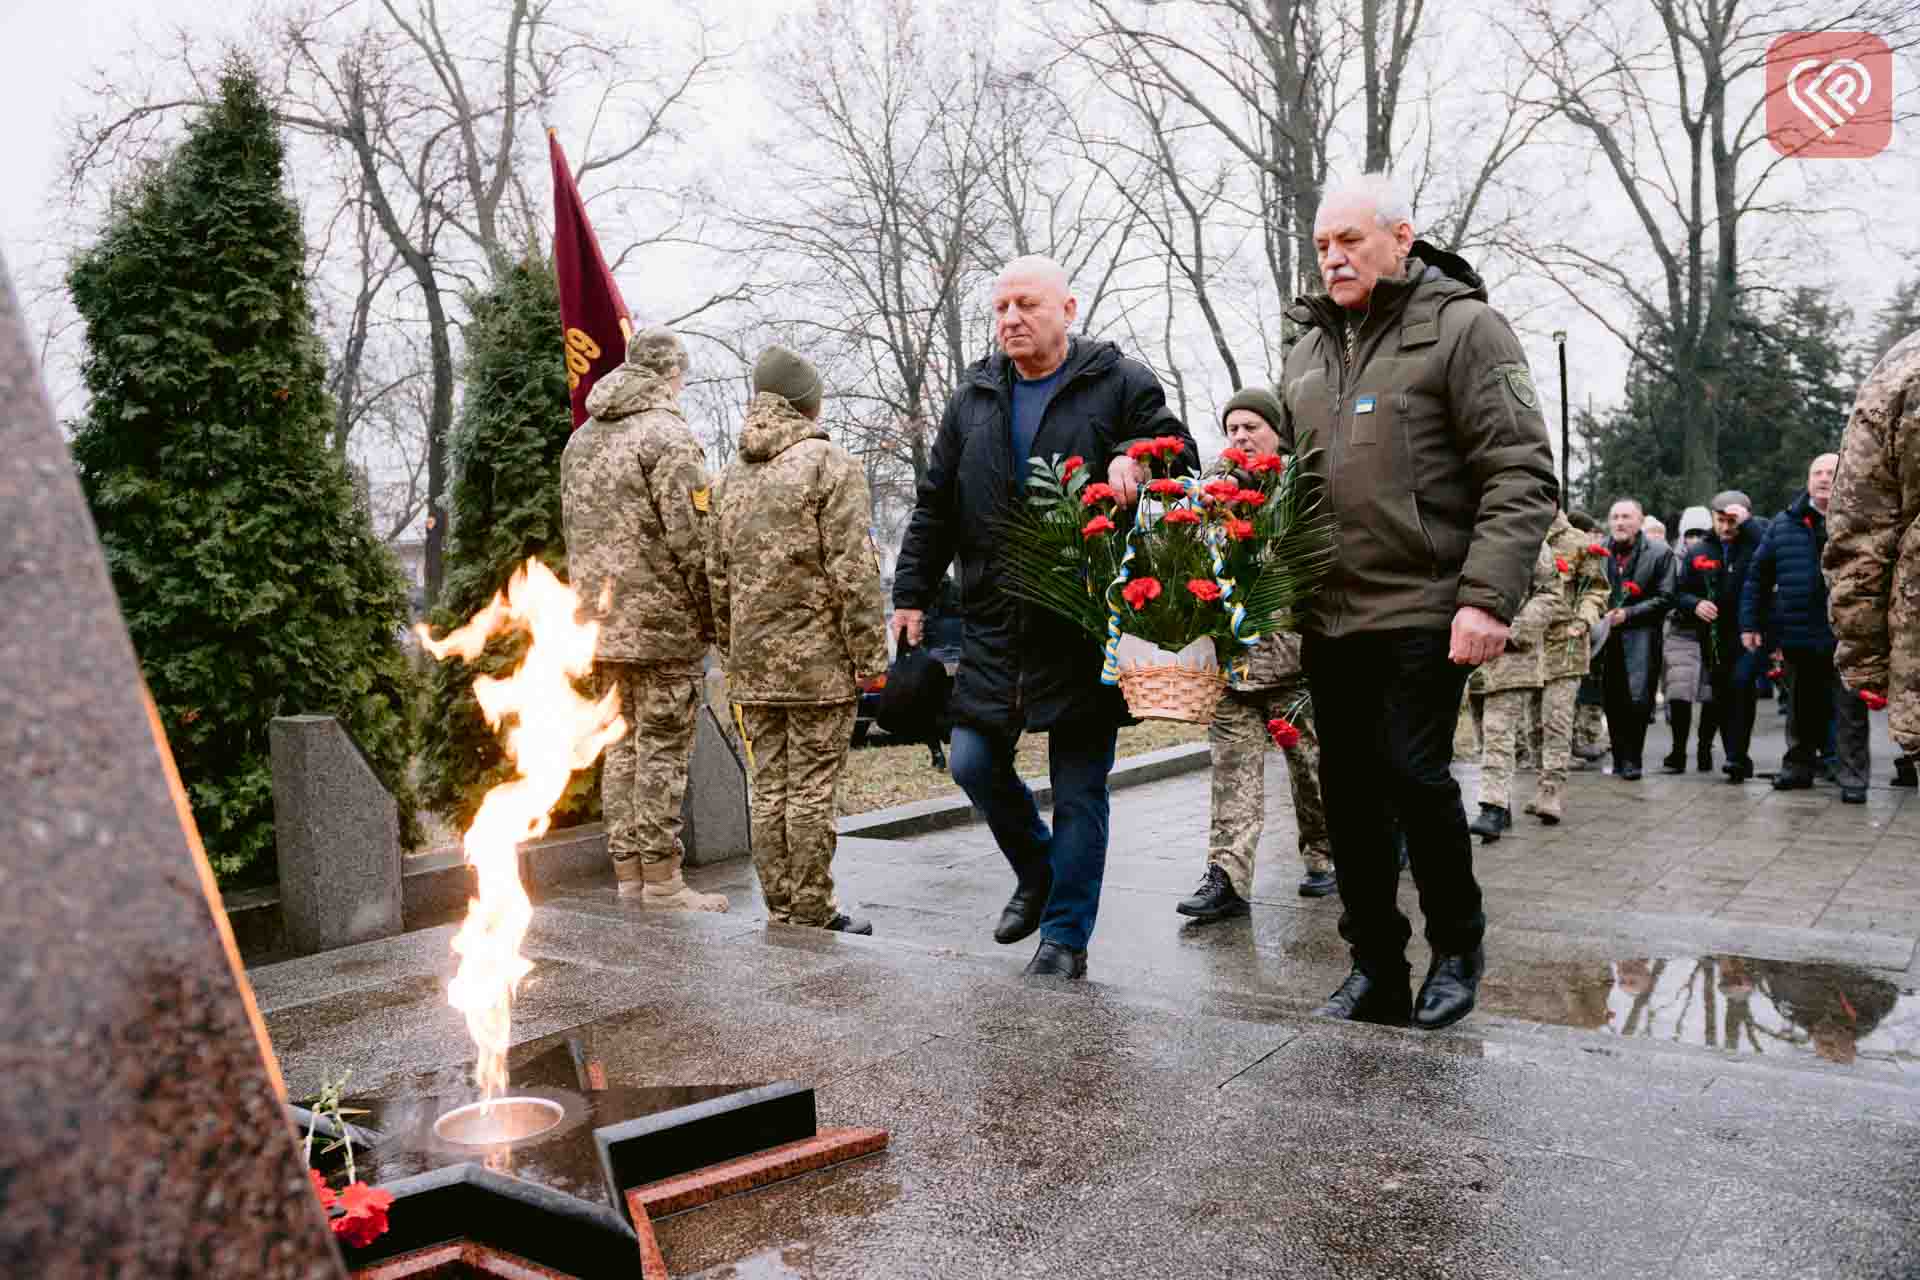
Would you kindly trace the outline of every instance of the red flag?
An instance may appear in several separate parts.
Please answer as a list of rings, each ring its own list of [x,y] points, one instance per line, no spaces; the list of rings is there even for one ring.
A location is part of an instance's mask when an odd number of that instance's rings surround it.
[[[596,380],[624,362],[627,338],[631,331],[630,314],[602,254],[577,187],[554,131],[548,130],[556,215],[554,251],[574,428],[588,418],[585,401]]]

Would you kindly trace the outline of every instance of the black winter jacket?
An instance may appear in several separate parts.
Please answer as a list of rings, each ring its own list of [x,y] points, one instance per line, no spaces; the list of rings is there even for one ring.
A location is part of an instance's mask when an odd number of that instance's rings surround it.
[[[1820,564],[1827,537],[1826,516],[1814,507],[1805,490],[1785,511],[1772,518],[1745,584],[1740,612],[1742,630],[1761,634],[1769,644],[1784,648],[1832,650],[1837,642],[1828,617],[1828,589]]]
[[[895,569],[894,602],[896,608],[927,609],[949,564],[957,562],[960,606],[964,616],[961,659],[950,709],[955,722],[991,731],[1048,730],[1069,719],[1103,725],[1125,722],[1125,706],[1117,688],[1100,684],[1100,647],[1075,625],[1002,592],[995,529],[1005,507],[1023,492],[1028,472],[1013,462],[1011,437],[1012,362],[998,351],[970,366],[945,409]],[[1035,458],[1082,456],[1095,477],[1104,480],[1109,461],[1132,441],[1174,435],[1186,444],[1176,470],[1197,468],[1197,450],[1188,431],[1170,409],[1155,374],[1108,342],[1075,337],[1069,347],[1062,380],[1042,416],[1031,450]]]
[[[1717,650],[1723,666],[1743,652],[1739,641],[1741,597],[1753,559],[1762,543],[1767,522],[1749,515],[1729,544],[1710,532],[1680,564],[1674,596],[1674,617],[1676,624],[1705,643],[1707,627],[1693,611],[1702,600],[1711,600],[1720,610],[1713,628],[1718,634]],[[1693,568],[1693,562],[1702,557],[1719,562],[1720,569],[1709,572]]]
[[[1625,622],[1611,628],[1605,644],[1619,647],[1623,654],[1632,700],[1641,704],[1651,705],[1660,667],[1662,621],[1671,606],[1675,577],[1674,555],[1664,540],[1640,533],[1623,556],[1609,541],[1608,576],[1611,591],[1610,606],[1625,610]],[[1627,591],[1624,584],[1631,580],[1639,589],[1638,594]]]

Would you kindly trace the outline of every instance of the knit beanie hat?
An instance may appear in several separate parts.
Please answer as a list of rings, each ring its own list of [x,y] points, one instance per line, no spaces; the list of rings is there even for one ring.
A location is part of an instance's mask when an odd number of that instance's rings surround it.
[[[668,377],[686,370],[691,365],[687,349],[678,336],[666,327],[657,325],[644,328],[634,333],[627,347],[626,363],[663,377]]]
[[[1682,536],[1695,531],[1711,532],[1713,527],[1711,515],[1704,506],[1690,506],[1684,510],[1680,520],[1680,527]]]
[[[774,345],[766,349],[757,360],[753,373],[754,393],[770,392],[783,397],[798,411],[811,416],[821,404],[823,386],[820,376],[812,364],[796,353],[782,346]]]
[[[1239,409],[1249,410],[1264,419],[1277,433],[1284,419],[1284,411],[1278,398],[1270,391],[1262,387],[1249,386],[1236,393],[1226,404],[1222,411],[1222,423],[1224,427],[1226,416]]]

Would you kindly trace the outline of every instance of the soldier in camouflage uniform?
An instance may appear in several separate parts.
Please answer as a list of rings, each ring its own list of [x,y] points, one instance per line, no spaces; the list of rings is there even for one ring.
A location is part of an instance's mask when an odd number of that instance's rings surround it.
[[[601,785],[609,848],[621,896],[638,894],[646,906],[725,912],[725,896],[694,892],[682,880],[682,810],[702,684],[702,663],[714,633],[703,546],[710,498],[702,452],[677,408],[689,357],[676,334],[654,326],[633,335],[623,364],[596,383],[585,402],[591,418],[572,434],[561,458],[563,516],[571,579],[586,615],[600,622],[595,674],[602,687],[617,686],[629,732],[605,752]]]
[[[1590,665],[1590,632],[1607,609],[1608,595],[1604,547],[1598,556],[1591,551],[1593,536],[1573,526],[1562,512],[1549,529],[1541,559],[1537,561],[1535,585],[1515,624],[1525,623],[1541,651],[1542,681],[1537,717],[1541,745],[1535,759],[1540,772],[1534,799],[1524,809],[1550,826],[1563,817],[1563,794],[1571,761],[1578,691]]]
[[[715,487],[713,535],[707,557],[718,643],[727,661],[729,696],[739,707],[752,775],[751,820],[755,864],[771,921],[870,935],[873,926],[839,911],[830,868],[836,845],[836,787],[846,764],[859,689],[886,673],[887,661],[881,579],[870,534],[871,504],[862,467],[817,424],[822,392],[820,376],[804,358],[776,345],[762,354],[754,370],[754,391],[735,459]]]
[[[1482,767],[1478,813],[1467,829],[1489,844],[1511,826],[1510,793],[1519,745],[1526,736],[1532,700],[1543,684],[1541,655],[1531,636],[1515,627],[1509,649],[1479,667],[1469,679],[1469,689],[1478,680],[1485,694],[1479,717]],[[1540,563],[1537,557],[1534,578],[1536,585],[1540,579]],[[1548,555],[1543,543],[1540,556]]]
[[[1263,636],[1230,671],[1230,687],[1218,704],[1209,727],[1212,784],[1208,868],[1198,889],[1175,907],[1181,914],[1206,922],[1248,914],[1258,845],[1264,828],[1266,751],[1270,741],[1268,721],[1277,717],[1294,719],[1300,741],[1284,750],[1305,874],[1297,889],[1302,897],[1323,897],[1336,888],[1319,778],[1319,743],[1309,716],[1289,717],[1289,711],[1306,695],[1299,634],[1286,631]],[[1264,389],[1250,388],[1237,393],[1227,404],[1223,422],[1231,445],[1252,458],[1277,452],[1278,434],[1274,427],[1282,412],[1278,399]],[[1246,474],[1240,482],[1251,487],[1254,477]]]
[[[1828,538],[1821,563],[1829,586],[1829,613],[1837,641],[1835,665],[1847,688],[1886,699],[1891,735],[1909,762],[1902,774],[1911,779],[1913,757],[1920,752],[1920,333],[1899,341],[1877,364],[1861,387],[1845,432],[1828,512]]]

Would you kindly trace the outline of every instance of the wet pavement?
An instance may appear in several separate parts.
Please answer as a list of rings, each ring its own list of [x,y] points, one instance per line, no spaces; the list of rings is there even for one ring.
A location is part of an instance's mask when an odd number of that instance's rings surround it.
[[[1299,900],[1285,785],[1269,786],[1274,805],[1250,919],[1195,927],[1171,910],[1197,879],[1204,854],[1204,774],[1116,794],[1114,849],[1088,983],[1060,985],[1017,977],[1031,947],[997,948],[988,933],[1010,884],[990,838],[977,826],[904,841],[842,841],[842,904],[876,922],[872,940],[765,925],[745,862],[689,873],[735,896],[731,915],[663,918],[619,901],[608,882],[571,886],[541,905],[526,950],[537,961],[517,1008],[515,1066],[552,1061],[570,1036],[620,1089],[798,1079],[816,1085],[822,1124],[888,1127],[887,1153],[663,1220],[656,1228],[675,1276],[1891,1277],[1920,1275],[1920,1035],[1914,954],[1920,926],[1920,800],[1876,786],[1866,807],[1841,806],[1834,788],[1784,794],[1692,774],[1627,783],[1592,772],[1575,775],[1564,825],[1520,830],[1481,852],[1492,964],[1481,1012],[1440,1034],[1321,1024],[1305,1014],[1345,973],[1334,902]],[[450,929],[441,928],[252,971],[257,993],[294,1092],[351,1067],[354,1092],[399,1099],[448,1092],[469,1055],[461,1020],[443,1004]]]

